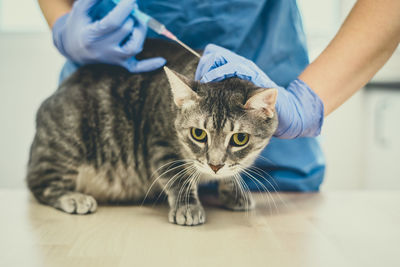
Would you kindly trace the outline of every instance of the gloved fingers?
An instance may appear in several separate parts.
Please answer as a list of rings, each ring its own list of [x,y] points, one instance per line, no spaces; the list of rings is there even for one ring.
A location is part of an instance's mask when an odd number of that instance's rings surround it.
[[[322,100],[315,93],[305,82],[298,79],[292,81],[286,89],[282,87],[278,87],[278,95],[276,105],[276,110],[278,117],[279,124],[274,136],[279,138],[290,139],[298,137],[314,137],[320,134],[321,129],[324,117],[324,108]]]
[[[256,85],[260,87],[267,88],[275,88],[280,87],[275,83],[265,74],[260,70],[259,70],[257,66],[255,65],[256,66],[258,71],[254,71],[256,72],[256,76],[252,77],[251,81]],[[254,70],[254,67],[251,67],[249,68]]]
[[[229,62],[220,54],[218,53],[209,53],[205,54],[203,53],[202,57],[201,57],[195,73],[195,80],[199,80],[208,72]]]
[[[277,100],[275,106],[276,110],[278,113],[282,113],[285,112],[283,109],[286,107],[284,106],[291,102],[290,99],[290,92],[283,88],[278,86],[278,87],[275,88],[278,90]]]
[[[233,75],[228,74],[230,73],[224,73],[228,75],[223,75],[220,70],[214,72],[214,74],[208,74],[213,70],[227,64],[241,65],[243,66],[247,65],[246,71],[254,74],[251,80],[255,80],[257,82],[255,79],[257,75],[257,69],[261,73],[263,72],[251,61],[229,50],[214,44],[208,44],[205,49],[196,70],[195,76],[195,80],[200,80],[205,81],[201,79],[205,75],[207,75],[209,79],[216,81],[218,77],[216,75],[219,73],[226,78]],[[228,70],[227,66],[224,69],[229,72],[233,72],[237,67],[233,65],[232,70]],[[240,75],[240,66],[238,72],[235,76]],[[222,80],[220,77],[218,80]],[[247,73],[245,76],[248,77]]]
[[[252,77],[255,77],[256,73],[245,65],[237,65],[232,63],[228,63],[224,65],[216,68],[208,72],[202,77],[200,81],[205,83],[206,82],[220,81],[231,77],[237,77],[245,80],[252,81]],[[256,85],[259,86],[261,85]]]
[[[64,47],[62,35],[65,28],[65,26],[67,23],[68,18],[70,17],[70,13],[66,13],[57,19],[53,25],[52,29],[53,39],[54,44],[61,54],[65,56],[65,57],[69,57],[68,56]]]
[[[254,62],[227,49],[223,47],[213,44],[208,44],[205,49],[203,55],[208,55],[212,54],[219,55],[219,57],[224,59],[226,64],[226,62],[231,62],[231,63],[235,62],[239,64],[245,64],[249,66],[251,68],[258,71],[259,73],[263,73],[262,72],[259,68]],[[218,62],[216,62],[216,65],[219,66],[223,64],[218,65]]]
[[[128,18],[119,29],[109,34],[103,39],[105,43],[107,43],[111,44],[115,48],[120,50],[119,46],[121,42],[131,34],[134,28],[134,22],[133,18]]]
[[[114,31],[121,27],[121,26],[126,20],[130,15],[134,8],[137,7],[136,0],[123,0],[117,4],[105,17],[100,20],[93,23],[91,28],[97,36],[102,36]]]
[[[79,15],[88,16],[88,11],[100,0],[78,0],[74,2],[73,6],[72,11],[75,12],[79,13]]]
[[[146,72],[155,70],[159,68],[160,68],[166,64],[166,60],[164,58],[160,57],[154,57],[156,58],[152,58],[141,60],[139,61],[134,58],[132,58],[126,61],[123,65],[126,68],[131,72],[134,73]]]
[[[132,33],[130,37],[127,41],[121,48],[122,50],[126,55],[133,56],[141,52],[142,51],[147,32],[147,26],[141,23],[136,21],[136,24],[133,29]]]
[[[224,57],[228,62],[231,61],[239,59],[242,60],[248,60],[241,56],[223,47],[213,44],[208,44],[205,48],[205,49],[203,53],[203,57],[204,55],[213,54],[218,54]]]
[[[230,52],[229,50],[217,45],[211,43],[207,45],[204,50],[203,55],[206,55],[212,53],[219,53]]]
[[[285,89],[278,86],[278,94],[276,103],[275,107],[278,117],[279,124],[273,136],[283,139],[291,139],[297,137],[298,135],[297,131],[300,129],[302,132],[301,119],[301,115],[299,118],[301,107],[298,107],[297,103],[297,98]]]
[[[237,77],[243,79],[248,80],[254,83],[255,85],[266,88],[274,88],[278,86],[267,77],[252,61],[242,58],[244,59],[230,61],[226,59],[225,54],[223,55],[219,54],[219,52],[214,52],[206,55],[201,58],[197,69],[195,75],[195,80],[200,80],[201,82],[220,81],[227,78],[232,77]]]
[[[128,18],[121,27],[117,30],[107,35],[103,36],[98,36],[98,34],[90,30],[85,33],[85,37],[82,41],[82,45],[87,49],[91,51],[94,49],[101,51],[112,51],[114,54],[117,53],[123,54],[119,46],[122,41],[132,32],[134,25],[134,21],[132,18]],[[126,56],[124,57],[118,56],[121,58],[126,58]],[[106,54],[101,56],[108,56]]]

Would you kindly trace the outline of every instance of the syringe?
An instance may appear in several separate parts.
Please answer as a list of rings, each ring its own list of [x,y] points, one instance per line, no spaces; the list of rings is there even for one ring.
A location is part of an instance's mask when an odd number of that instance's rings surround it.
[[[148,26],[150,28],[158,34],[162,35],[176,42],[186,49],[199,58],[200,58],[200,54],[199,54],[181,41],[162,24],[150,16],[144,13],[138,9],[134,9],[131,14],[137,19]],[[119,0],[111,0],[116,4],[117,4],[121,1]]]

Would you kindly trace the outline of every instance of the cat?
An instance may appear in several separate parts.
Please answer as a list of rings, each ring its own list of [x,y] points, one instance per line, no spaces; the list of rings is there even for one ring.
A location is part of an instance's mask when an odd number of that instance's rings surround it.
[[[170,210],[168,216],[169,222],[181,225],[196,225],[205,223],[205,212],[199,200],[197,191],[199,183],[215,180],[219,181],[219,199],[225,207],[234,210],[245,210],[253,207],[253,201],[240,187],[240,171],[251,165],[267,144],[276,129],[278,122],[275,109],[277,90],[257,87],[250,82],[236,78],[231,78],[218,82],[202,83],[192,80],[199,60],[172,42],[160,40],[147,40],[138,59],[161,56],[167,59],[167,67],[147,73],[133,74],[121,67],[103,64],[95,64],[83,66],[60,85],[54,93],[42,103],[37,113],[35,137],[31,146],[27,175],[28,187],[39,202],[71,214],[86,214],[95,212],[98,203],[140,203],[146,199],[154,199],[163,191],[167,194]]]

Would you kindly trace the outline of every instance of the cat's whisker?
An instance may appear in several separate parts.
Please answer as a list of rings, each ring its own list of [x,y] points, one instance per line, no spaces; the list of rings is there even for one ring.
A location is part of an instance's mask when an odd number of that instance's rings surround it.
[[[159,177],[161,177],[170,172],[178,168],[183,167],[188,165],[193,164],[193,161],[188,161],[190,162],[183,163],[170,169],[167,169],[167,170],[160,174],[159,173]]]
[[[255,174],[259,177],[266,181],[271,187],[275,193],[278,193],[277,189],[274,186],[267,178],[263,176],[263,174],[267,175],[274,183],[277,187],[279,187],[276,182],[275,182],[273,177],[265,171],[259,168],[253,166],[246,169],[249,171],[250,171]],[[261,171],[262,173],[258,172]]]
[[[239,189],[240,189],[242,195],[244,196],[246,205],[245,208],[246,212],[246,216],[248,216],[249,201],[248,192],[247,193],[244,187],[244,183],[239,173],[235,173],[234,177]]]
[[[195,182],[198,175],[198,173],[196,169],[194,172],[192,172],[188,179],[189,180],[190,180],[188,187],[187,191],[186,189],[186,194],[185,198],[186,202],[186,206],[190,205],[189,204],[190,199],[190,195],[192,191],[192,187],[196,184],[193,183]]]
[[[175,209],[177,209],[177,205],[181,203],[182,194],[184,194],[185,190],[185,188],[186,184],[190,183],[191,180],[189,179],[185,179],[185,180],[181,186],[179,190],[177,199],[175,203]]]
[[[255,171],[259,171],[262,172],[258,175],[263,176],[262,174],[266,174],[264,175],[268,176],[278,189],[279,189],[279,186],[275,180],[275,178],[269,174],[269,173],[262,169],[256,166],[252,166],[247,169],[251,169]],[[277,191],[276,189],[275,191]]]
[[[171,165],[175,163],[185,162],[192,161],[190,160],[185,159],[181,160],[175,160],[168,162],[164,164],[158,168],[152,173],[150,177],[154,177],[152,176],[154,175],[160,170],[165,167],[169,165]]]
[[[199,180],[200,180],[201,174],[200,172],[196,171],[195,175],[194,173],[195,177],[193,180],[192,186],[197,188]]]
[[[261,189],[257,184],[256,182],[255,187],[256,186],[259,193],[262,193],[266,191],[267,192],[267,196],[265,198],[265,194],[261,194],[265,202],[269,204],[269,208],[271,209],[271,205],[269,199],[270,201],[270,197],[268,189],[262,184],[259,185],[261,185]],[[249,177],[250,179],[252,178],[250,177]],[[257,182],[259,181],[255,181]],[[243,169],[242,170],[243,172]]]
[[[193,186],[197,187],[201,177],[201,173],[200,172],[196,170],[195,176],[196,175],[194,180],[193,181]]]
[[[241,195],[242,194],[243,196],[243,192],[240,184],[239,183],[238,178],[239,180],[238,176],[240,175],[236,172],[235,172],[232,178],[233,178],[234,183],[236,192],[236,194],[235,198],[237,198],[237,194],[239,191]]]
[[[156,200],[153,204],[154,206],[154,203],[157,203],[163,192],[169,190],[168,186],[171,182],[171,185],[169,187],[173,185],[173,183],[183,175],[189,170],[196,167],[192,166],[185,167],[180,171],[173,176],[169,180],[164,186],[161,191],[158,195]],[[161,178],[161,177],[162,176],[158,177]]]
[[[264,184],[259,181],[257,177],[261,176],[261,178],[265,179],[263,176],[258,173],[253,170],[249,168],[245,169],[243,169],[241,170],[247,174],[245,175],[252,176],[248,178],[253,178],[254,180],[255,181],[262,186],[263,190],[264,191],[259,191],[262,192],[266,191],[270,193],[270,191]],[[249,172],[253,173],[254,174],[258,176],[256,177],[255,177],[249,174]],[[276,190],[275,191],[276,193]]]
[[[195,176],[195,173],[187,177],[188,181],[189,180],[187,188],[185,188],[184,196],[185,200],[185,205],[188,206],[190,195],[190,191],[192,186],[193,178],[194,174]]]
[[[163,193],[168,191],[168,189],[166,188],[169,184],[170,183],[172,184],[169,186],[172,186],[178,178],[182,175],[184,174],[180,174],[179,176],[175,176],[170,179],[163,187],[157,197],[153,204],[153,206],[157,203],[158,203],[159,200]],[[168,197],[166,193],[165,196],[166,197]]]
[[[159,177],[167,173],[167,171],[169,171],[171,166],[174,164],[182,163],[183,162],[185,164],[181,164],[177,166],[176,166],[172,169],[171,170],[175,169],[177,167],[183,166],[188,164],[192,162],[192,160],[182,159],[184,160],[175,160],[168,162],[164,164],[158,168],[151,174],[150,179],[151,180],[154,176],[155,174],[159,172],[162,168],[166,167],[168,168],[157,177]],[[153,182],[154,184],[154,181]]]
[[[176,169],[177,168],[182,167],[186,165],[192,164],[193,163],[192,161],[186,162],[187,160],[178,160],[168,163],[167,164],[171,164],[179,162],[185,162],[187,163],[180,164],[180,165],[175,167],[171,169],[168,169],[164,172],[160,174],[159,175],[158,177],[154,179],[152,183],[146,193],[141,204],[142,207],[144,203],[147,198],[148,195],[151,190],[157,181],[161,178],[166,174],[171,171]],[[153,172],[153,176],[154,174],[156,172]],[[166,164],[163,165],[164,167]],[[160,169],[159,167],[158,169]]]
[[[263,176],[262,174],[264,174],[269,177],[276,187],[279,189],[279,186],[276,181],[274,177],[266,171],[256,166],[252,166],[247,169],[253,169],[255,171],[261,171],[259,172],[263,173],[258,175]],[[276,189],[275,191],[277,191]]]
[[[277,166],[276,163],[275,163],[271,160],[259,154],[257,157],[257,160],[259,158],[267,162],[268,163],[272,164],[273,166]]]
[[[266,191],[267,193],[267,198],[269,199],[265,199],[264,194],[262,194],[265,201],[268,202],[269,206],[269,210],[272,211],[271,207],[271,203],[270,202],[272,201],[276,210],[279,212],[278,208],[268,188],[263,184],[255,177],[248,172],[247,170],[243,169],[242,170],[246,175],[248,177],[255,182],[258,189],[260,189],[258,186],[257,184],[259,184],[265,193]],[[262,192],[260,190],[258,191]],[[271,201],[269,201],[270,199]]]
[[[167,182],[162,191],[160,194],[165,191],[165,192],[169,191],[171,187],[172,187],[174,183],[185,175],[190,171],[192,171],[196,168],[193,166],[188,166],[190,167],[186,167],[182,170],[178,172],[178,173],[171,177],[171,179]]]
[[[252,167],[248,168],[248,171],[251,171],[256,174],[270,185],[279,199],[280,202],[286,207],[288,207],[287,203],[283,200],[280,194],[272,184],[269,180],[253,170],[252,171]],[[265,171],[263,172],[274,181],[274,178],[266,172]],[[276,185],[276,182],[275,183]]]
[[[190,174],[187,176],[190,178],[186,178],[182,185],[181,186],[179,190],[177,199],[175,203],[175,207],[176,209],[176,205],[180,203],[182,197],[185,197],[185,193],[187,190],[185,191],[186,187],[185,189],[186,184],[190,183],[191,181],[190,177],[196,172],[196,168],[194,166],[194,168]],[[188,172],[184,173],[187,174],[187,173]],[[182,195],[183,193],[183,196]]]
[[[242,179],[242,178],[239,173],[237,173],[237,177],[238,185],[240,186],[242,194],[241,192],[241,194],[245,197],[246,209],[245,207],[246,212],[246,216],[248,217],[248,213],[249,201],[248,192],[247,194],[246,190],[243,185],[244,185],[244,183]]]
[[[165,192],[169,191],[170,189],[174,184],[174,183],[185,175],[187,174],[187,172],[195,168],[194,166],[190,166],[188,167],[187,167],[176,174],[170,179],[169,180],[164,186],[158,196],[155,202],[156,204],[164,191]],[[168,194],[166,193],[167,198],[168,196]]]
[[[257,183],[263,188],[266,193],[267,191],[267,196],[271,199],[277,212],[279,212],[279,210],[273,197],[271,193],[268,188],[255,177],[248,172],[248,170],[243,169],[243,171],[247,176],[248,177],[252,180]]]
[[[248,203],[247,195],[243,188],[243,185],[241,183],[241,179],[242,179],[239,173],[235,173],[235,176],[236,186],[239,188],[240,192],[241,195],[244,196],[246,203],[246,214],[247,212]]]
[[[180,163],[182,162],[186,165],[188,163],[193,161],[190,160],[173,160],[175,161],[171,161],[164,164],[158,168],[151,174],[150,179],[151,180],[154,176],[155,174],[159,172],[162,168],[167,167],[167,171],[166,169],[167,172],[171,166],[172,165],[176,163]],[[180,164],[180,165],[174,167],[178,167],[183,165],[184,164]],[[159,175],[161,175],[165,173],[165,171],[161,174]]]
[[[246,200],[246,215],[248,218],[249,214],[250,198],[251,192],[249,188],[240,175],[239,173],[238,177],[239,175],[239,180],[243,187],[243,191],[245,194],[244,193]]]
[[[236,200],[239,192],[238,189],[238,185],[235,183],[233,183],[235,187],[235,198]],[[239,173],[237,172],[235,172],[234,175],[239,175]]]

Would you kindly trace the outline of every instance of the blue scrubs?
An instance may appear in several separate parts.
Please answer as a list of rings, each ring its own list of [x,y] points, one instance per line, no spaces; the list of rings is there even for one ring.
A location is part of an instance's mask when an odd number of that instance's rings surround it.
[[[160,0],[147,0],[139,2],[139,8],[164,24],[185,43],[196,49],[203,49],[209,43],[217,44],[233,51],[253,61],[274,81],[279,85],[285,87],[298,76],[309,63],[305,37],[298,8],[295,0]],[[270,177],[263,175],[268,181],[262,178],[258,178],[269,190],[288,191],[317,191],[323,179],[325,168],[325,160],[317,138],[299,138],[292,140],[287,140],[272,138],[266,149],[261,153],[262,157],[255,162],[255,166],[269,173]],[[75,66],[69,62],[65,67],[61,75],[61,80],[75,70]],[[259,190],[259,185],[244,176],[249,188],[255,191]],[[149,37],[159,37],[154,33],[149,30]],[[104,4],[110,0],[103,0]]]

